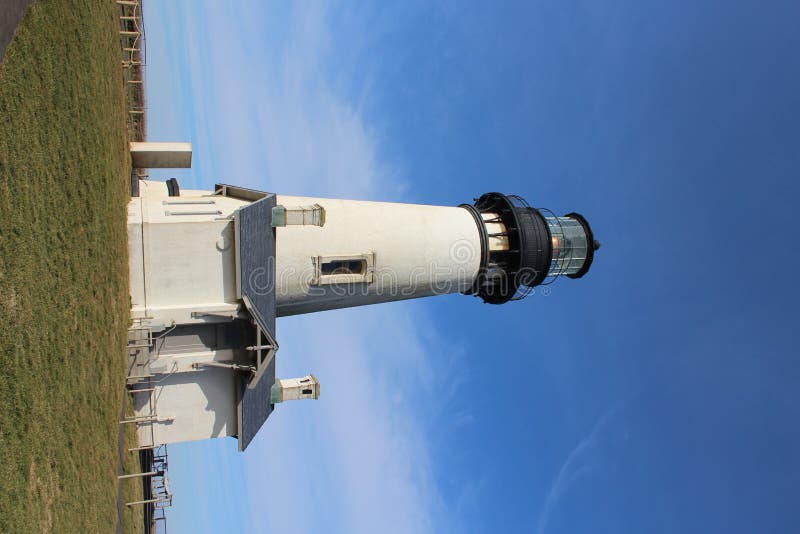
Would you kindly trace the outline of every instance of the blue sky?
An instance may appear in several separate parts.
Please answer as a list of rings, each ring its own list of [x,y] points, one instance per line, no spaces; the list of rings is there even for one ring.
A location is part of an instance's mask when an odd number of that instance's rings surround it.
[[[169,447],[175,504],[168,512],[170,532],[532,532],[536,533],[789,532],[800,522],[800,397],[796,341],[799,256],[794,225],[800,163],[800,37],[796,2],[641,1],[480,3],[469,2],[335,3],[192,2],[152,0],[146,6],[149,140],[194,142],[193,170],[152,174],[153,178],[177,176],[183,187],[209,187],[218,180],[279,193],[456,205],[491,190],[519,194],[537,206],[585,214],[603,245],[589,275],[580,280],[563,280],[521,302],[492,306],[458,295],[279,319],[278,375],[289,377],[314,372],[323,384],[321,400],[279,407],[246,453],[237,453],[235,440],[215,440]]]

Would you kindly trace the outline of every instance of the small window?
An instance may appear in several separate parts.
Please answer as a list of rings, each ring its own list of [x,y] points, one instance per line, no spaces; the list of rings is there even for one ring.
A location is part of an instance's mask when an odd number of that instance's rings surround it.
[[[303,389],[302,392],[303,395],[311,395],[312,393],[312,389]]]
[[[355,274],[362,275],[366,270],[366,260],[333,260],[335,261],[326,262],[321,264],[321,275],[347,274]]]
[[[312,258],[315,270],[312,284],[316,285],[333,284],[367,283],[373,283],[373,274],[375,266],[375,253],[366,254],[331,256],[318,256]]]

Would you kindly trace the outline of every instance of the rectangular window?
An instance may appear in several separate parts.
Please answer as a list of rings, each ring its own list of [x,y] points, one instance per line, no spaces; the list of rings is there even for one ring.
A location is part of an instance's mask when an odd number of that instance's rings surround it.
[[[333,260],[321,264],[321,275],[346,274],[364,274],[366,270],[366,260]]]
[[[332,256],[319,256],[312,258],[314,266],[314,276],[312,281],[313,285],[360,283],[372,283],[374,276],[374,253],[367,254]]]

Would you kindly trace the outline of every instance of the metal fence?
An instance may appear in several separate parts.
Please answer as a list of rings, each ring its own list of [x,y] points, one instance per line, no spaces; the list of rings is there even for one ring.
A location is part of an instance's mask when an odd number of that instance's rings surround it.
[[[130,141],[143,141],[146,134],[146,110],[144,90],[144,78],[146,63],[146,37],[144,28],[142,0],[116,0],[119,10],[120,27],[119,32],[123,55],[121,62],[125,81],[127,101],[127,119]]]

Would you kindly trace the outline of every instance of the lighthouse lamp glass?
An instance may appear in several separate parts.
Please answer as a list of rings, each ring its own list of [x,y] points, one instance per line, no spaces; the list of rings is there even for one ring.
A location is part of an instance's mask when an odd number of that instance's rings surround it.
[[[584,228],[579,221],[569,217],[546,217],[552,240],[552,258],[547,276],[554,277],[554,276],[574,274],[580,270],[587,258],[589,245]]]

